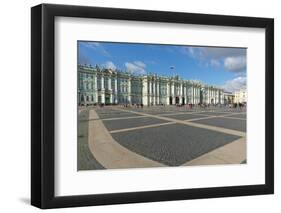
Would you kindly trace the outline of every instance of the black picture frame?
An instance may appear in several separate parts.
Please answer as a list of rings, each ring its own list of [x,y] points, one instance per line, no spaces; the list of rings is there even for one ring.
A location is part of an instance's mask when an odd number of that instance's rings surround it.
[[[97,7],[75,6],[46,4],[42,4],[31,8],[31,204],[43,209],[52,208],[114,204],[148,202],[205,198],[213,198],[235,196],[270,194],[274,193],[274,19],[268,18],[263,18],[217,15],[171,12],[107,8]],[[54,58],[55,60],[54,33],[54,21],[57,16],[69,17],[92,18],[154,22],[192,24],[226,26],[248,27],[253,28],[264,28],[266,36],[265,61],[266,108],[265,115],[266,113],[265,158],[265,184],[260,185],[232,186],[208,188],[167,190],[123,193],[102,194],[65,196],[57,197],[54,194],[55,184],[54,155],[55,111]]]

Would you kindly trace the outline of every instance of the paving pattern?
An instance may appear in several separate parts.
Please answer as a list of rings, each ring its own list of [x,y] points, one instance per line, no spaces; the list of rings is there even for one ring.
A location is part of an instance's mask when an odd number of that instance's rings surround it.
[[[163,115],[163,116],[176,119],[183,120],[187,120],[191,119],[198,118],[206,117],[208,115],[196,114],[177,114],[175,115]]]
[[[143,117],[139,116],[133,119],[132,118],[116,120],[104,120],[103,122],[106,127],[109,131],[113,130],[122,129],[128,128],[137,127],[148,125],[155,124],[165,123],[166,121],[159,119],[147,117]]]
[[[232,117],[244,119],[246,120],[246,114],[238,114],[234,115],[230,115],[226,117]]]
[[[236,130],[246,132],[246,123],[244,120],[234,119],[230,119],[223,117],[217,117],[219,118],[213,117],[215,118],[193,121],[197,123],[210,125],[218,127],[224,127],[224,128]]]
[[[151,159],[170,166],[178,166],[203,154],[233,141],[239,138],[239,136],[234,136],[204,129],[201,129],[181,124],[172,124],[163,126],[143,129],[126,132],[114,133],[113,138],[127,148],[139,154]]]
[[[114,158],[114,148],[110,145],[110,149],[107,155],[103,156],[96,154],[97,161],[106,168],[131,168],[135,166],[132,162],[126,162],[126,150],[128,150],[128,160],[131,154],[134,160],[139,163],[134,167],[146,167],[158,165],[169,166],[194,165],[204,165],[238,163],[246,163],[246,110],[219,107],[201,108],[195,108],[168,106],[159,106],[139,108],[121,107],[115,106],[101,108],[93,108],[96,114],[95,120],[99,120],[99,125],[104,125],[106,134],[112,135],[106,140],[111,140],[110,144],[117,144],[125,149],[122,152],[122,160],[116,157],[116,161],[107,158]],[[89,143],[95,143],[95,138],[90,138]],[[230,153],[232,149],[237,151],[237,155]],[[143,158],[146,166],[140,166]],[[105,151],[103,146],[101,152]],[[99,153],[95,149],[94,153]],[[135,157],[133,153],[137,153]]]

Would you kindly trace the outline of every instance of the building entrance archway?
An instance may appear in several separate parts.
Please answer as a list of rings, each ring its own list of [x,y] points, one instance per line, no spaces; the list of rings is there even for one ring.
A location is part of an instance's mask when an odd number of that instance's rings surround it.
[[[179,97],[176,97],[175,99],[175,103],[178,104],[179,104]]]
[[[111,104],[110,101],[110,94],[105,94],[105,104],[107,105]]]

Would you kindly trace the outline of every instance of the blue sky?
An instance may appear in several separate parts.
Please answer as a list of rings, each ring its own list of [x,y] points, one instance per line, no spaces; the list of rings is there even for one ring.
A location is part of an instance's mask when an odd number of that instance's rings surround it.
[[[98,42],[78,41],[78,64],[90,64],[94,66],[97,64],[102,67],[127,71],[137,75],[151,73],[170,76],[177,75],[184,79],[198,80],[204,83],[219,86],[228,91],[232,92],[240,89],[246,87],[246,68],[247,60],[245,48],[229,48],[207,47],[172,45],[143,44],[125,43]]]

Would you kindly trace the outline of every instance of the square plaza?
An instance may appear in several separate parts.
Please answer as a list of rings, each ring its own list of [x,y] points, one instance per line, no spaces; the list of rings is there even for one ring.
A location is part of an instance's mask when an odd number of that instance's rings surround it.
[[[217,107],[206,107],[208,108],[196,107],[191,109],[185,106],[180,107],[176,106],[158,106],[139,108],[135,107],[113,106],[96,107],[83,107],[79,108],[78,139],[78,170],[101,169],[138,168],[175,166],[209,165],[226,164],[240,164],[246,162],[246,109],[242,108]]]

